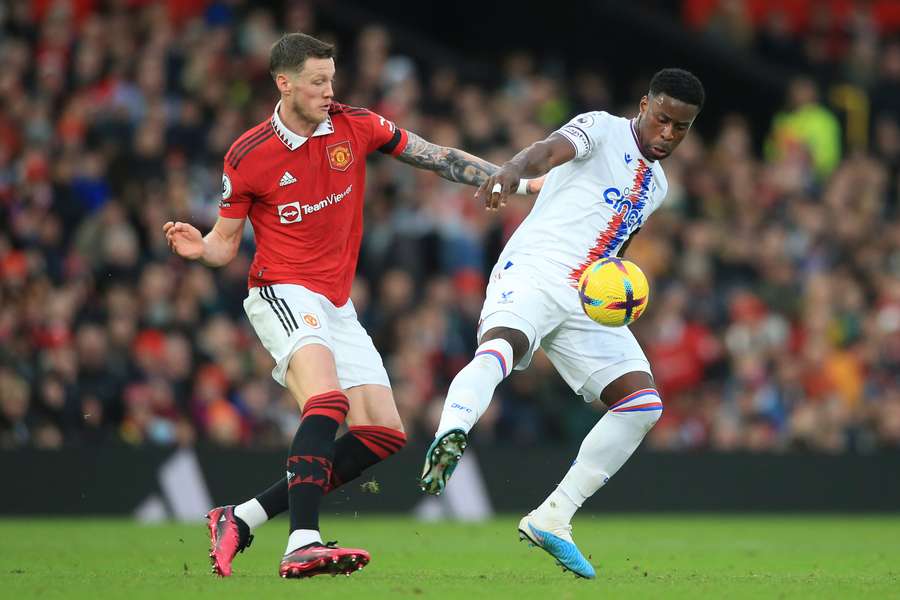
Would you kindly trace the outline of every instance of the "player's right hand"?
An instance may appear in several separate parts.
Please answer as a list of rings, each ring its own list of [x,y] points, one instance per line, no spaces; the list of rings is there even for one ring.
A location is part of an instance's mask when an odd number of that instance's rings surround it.
[[[201,258],[204,252],[204,244],[202,236],[198,229],[187,223],[168,221],[163,227],[167,242],[171,250],[176,254],[186,259],[195,260]]]
[[[496,173],[488,178],[478,189],[475,194],[476,200],[484,203],[486,210],[495,211],[505,206],[509,195],[514,193],[518,186],[521,175],[520,169],[513,165],[507,163],[500,168]]]

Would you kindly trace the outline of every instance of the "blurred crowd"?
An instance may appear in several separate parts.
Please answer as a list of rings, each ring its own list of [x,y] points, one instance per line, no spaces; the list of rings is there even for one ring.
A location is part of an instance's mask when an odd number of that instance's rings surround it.
[[[167,219],[186,220],[207,231],[216,218],[223,156],[234,138],[269,115],[278,96],[267,71],[269,47],[283,31],[305,31],[339,43],[337,100],[368,107],[438,144],[459,147],[499,164],[581,111],[600,109],[623,115],[635,115],[638,98],[613,98],[603,77],[591,72],[547,73],[526,53],[513,54],[499,68],[502,83],[492,90],[468,81],[452,66],[424,68],[415,53],[393,46],[390,31],[376,27],[350,31],[326,22],[311,2],[289,2],[278,15],[241,0],[207,3],[112,2],[100,10],[83,3],[13,1],[1,12],[0,131],[0,448],[104,444],[284,446],[296,430],[298,411],[291,397],[269,377],[273,362],[257,340],[241,309],[254,242],[249,230],[237,260],[216,271],[171,256],[160,228]],[[708,140],[693,132],[665,165],[670,195],[628,250],[651,279],[651,308],[633,327],[650,359],[667,409],[647,442],[658,449],[867,451],[900,445],[900,42],[877,36],[863,90],[880,99],[864,149],[845,149],[841,124],[822,97],[819,77],[792,83],[783,113],[774,116],[765,148],[755,148],[747,122],[739,115],[727,116]],[[486,275],[503,243],[528,212],[533,199],[513,200],[499,216],[482,210],[467,189],[381,156],[370,162],[363,247],[352,298],[388,369],[402,417],[413,439],[432,434],[449,380],[471,357]],[[540,352],[529,369],[505,381],[475,433],[479,438],[523,442],[578,441],[603,412],[572,394]]]

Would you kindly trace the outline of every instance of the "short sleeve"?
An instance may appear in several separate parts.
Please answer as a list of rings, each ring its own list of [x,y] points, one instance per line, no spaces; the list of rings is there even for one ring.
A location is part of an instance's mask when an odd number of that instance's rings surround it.
[[[367,149],[367,153],[377,151],[394,156],[400,154],[405,147],[408,139],[408,135],[406,131],[399,127],[389,120],[371,111],[367,111],[365,117],[368,122],[371,133],[369,145]]]
[[[586,159],[592,154],[595,148],[602,144],[607,128],[607,113],[596,111],[578,115],[558,130],[556,132],[572,143],[576,151],[576,160]]]
[[[219,215],[226,218],[242,218],[246,217],[250,209],[253,197],[252,193],[241,175],[226,161],[224,166],[222,180],[222,197],[219,203]]]

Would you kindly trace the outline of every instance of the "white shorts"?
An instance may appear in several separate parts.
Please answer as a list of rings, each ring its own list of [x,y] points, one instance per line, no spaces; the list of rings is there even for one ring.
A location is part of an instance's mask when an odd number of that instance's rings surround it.
[[[243,304],[246,313],[260,340],[277,363],[271,374],[280,385],[285,386],[285,376],[292,356],[300,348],[308,344],[318,343],[327,346],[334,355],[339,383],[343,389],[366,384],[390,385],[382,360],[370,337],[358,321],[355,309],[351,301],[337,308],[325,297],[296,284],[277,284],[269,286],[251,288]]]
[[[539,345],[567,384],[588,402],[596,400],[607,385],[624,374],[635,371],[651,373],[649,362],[634,336],[627,327],[610,328],[596,323],[584,314],[576,290],[569,286],[564,274],[557,270],[543,269],[534,261],[513,258],[499,262],[493,269],[487,289],[477,334],[479,340],[484,333],[496,327],[505,327],[522,331],[528,338],[529,348],[522,360],[515,366],[516,371],[526,369]]]

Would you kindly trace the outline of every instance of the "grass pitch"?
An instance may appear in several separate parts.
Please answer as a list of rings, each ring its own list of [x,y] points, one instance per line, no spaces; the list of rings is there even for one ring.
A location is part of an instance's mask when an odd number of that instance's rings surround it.
[[[364,571],[347,577],[282,580],[275,575],[286,540],[286,521],[278,521],[259,528],[253,546],[235,560],[235,575],[222,581],[209,574],[205,528],[201,525],[141,526],[125,520],[0,520],[0,598],[124,598],[132,600],[143,598],[357,598],[364,600],[401,597],[470,599],[477,598],[553,599],[598,598],[658,599],[703,598],[900,598],[900,516],[856,517],[828,516],[712,516],[580,515],[574,523],[576,540],[599,572],[596,581],[579,580],[561,571],[547,554],[517,541],[515,515],[480,524],[427,524],[399,518],[335,518],[323,517],[325,535],[348,545],[369,549],[373,561]]]

